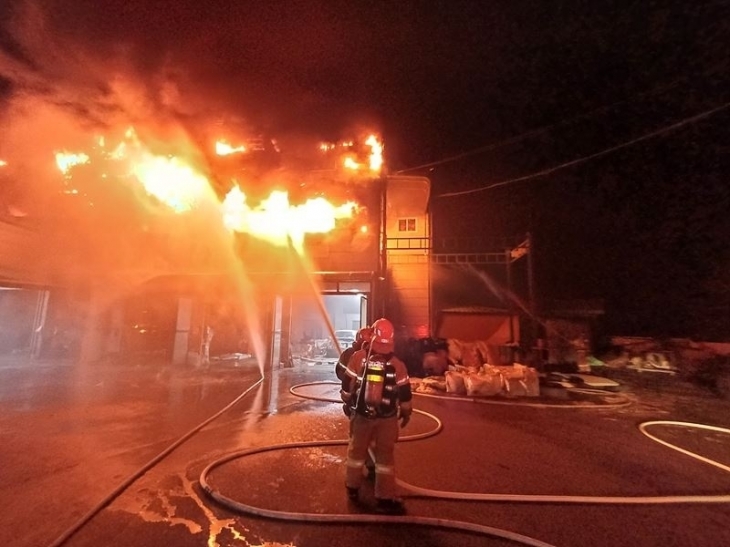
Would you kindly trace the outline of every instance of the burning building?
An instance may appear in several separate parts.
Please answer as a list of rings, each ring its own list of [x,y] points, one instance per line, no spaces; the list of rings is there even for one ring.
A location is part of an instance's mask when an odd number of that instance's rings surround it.
[[[252,354],[272,363],[287,362],[299,344],[329,339],[336,347],[337,331],[352,331],[384,314],[394,322],[401,338],[421,338],[434,334],[433,279],[438,269],[464,264],[510,263],[512,246],[490,253],[435,243],[428,209],[430,184],[427,178],[389,176],[379,134],[357,131],[333,142],[282,141],[221,113],[243,112],[246,94],[223,92],[232,86],[229,73],[220,87],[207,79],[208,65],[197,70],[189,57],[160,56],[158,65],[127,44],[126,35],[104,41],[108,48],[88,47],[55,26],[60,22],[40,8],[26,6],[14,15],[11,36],[16,48],[0,51],[0,73],[11,85],[0,105],[0,288],[0,325],[5,326],[0,352],[29,351],[31,355],[79,355],[85,359],[154,354],[174,363],[198,362],[214,355]]]
[[[319,144],[319,162],[295,171],[281,166],[279,143],[264,137],[210,140],[207,147],[180,148],[130,127],[118,137],[99,136],[84,150],[57,149],[45,159],[56,173],[44,201],[22,202],[7,194],[1,231],[2,281],[2,294],[2,324],[17,318],[14,334],[3,341],[6,351],[28,351],[34,356],[79,356],[85,359],[157,355],[174,363],[200,362],[217,355],[255,354],[277,363],[290,360],[299,340],[335,339],[334,330],[354,330],[383,315],[393,318],[402,336],[427,336],[430,332],[428,179],[417,177],[391,177],[383,173],[383,145],[375,134],[358,140]],[[23,175],[10,158],[3,161],[2,176],[16,184]]]

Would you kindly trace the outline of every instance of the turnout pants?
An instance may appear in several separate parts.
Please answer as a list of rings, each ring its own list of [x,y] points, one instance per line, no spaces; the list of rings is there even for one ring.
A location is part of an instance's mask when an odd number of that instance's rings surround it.
[[[363,480],[363,469],[371,442],[373,446],[375,469],[375,497],[379,499],[392,499],[396,497],[395,466],[394,452],[399,433],[399,424],[397,416],[386,418],[375,418],[369,419],[359,414],[355,414],[350,421],[350,439],[347,456],[346,477],[346,486],[352,488],[359,488]]]

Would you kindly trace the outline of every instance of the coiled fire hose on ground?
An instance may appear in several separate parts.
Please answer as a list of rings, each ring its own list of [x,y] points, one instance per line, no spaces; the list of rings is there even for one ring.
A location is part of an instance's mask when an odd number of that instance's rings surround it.
[[[295,448],[347,444],[347,440],[337,440],[284,444],[233,453],[208,465],[201,474],[200,482],[206,494],[219,503],[233,511],[290,521],[333,523],[380,523],[387,519],[389,523],[413,525],[417,524],[502,538],[526,545],[538,547],[554,547],[547,543],[516,533],[487,526],[465,522],[412,516],[344,515],[328,515],[309,513],[294,513],[268,510],[247,505],[228,498],[211,487],[207,479],[211,471],[229,461],[265,451],[280,450]],[[514,502],[528,503],[532,502],[629,504],[692,503],[730,503],[730,495],[702,496],[624,497],[542,496],[443,492],[425,489],[399,481],[400,486],[418,496],[448,499]],[[180,437],[147,463],[134,472],[108,495],[51,543],[48,547],[59,547],[65,543],[97,514],[118,497],[132,484],[195,434],[234,406],[265,380],[263,376],[219,411]],[[668,443],[649,433],[647,428],[664,425],[695,428],[730,434],[730,429],[702,424],[668,421],[651,421],[640,424],[639,430],[651,439],[679,452],[729,472],[730,467]],[[415,411],[433,419],[437,425],[432,431],[401,438],[400,442],[418,440],[438,434],[442,428],[441,421],[437,417],[416,409]],[[311,385],[336,383],[329,381],[296,385],[290,388],[290,392],[301,397],[328,402],[341,402],[335,399],[305,396],[295,392],[299,388]],[[529,406],[548,406],[552,408],[581,408],[575,405],[543,405],[529,403]],[[465,401],[488,402],[474,398],[466,398]]]
[[[230,498],[214,489],[207,479],[213,470],[233,460],[264,452],[299,448],[344,445],[348,444],[348,439],[280,444],[245,450],[228,455],[209,464],[200,475],[200,484],[206,494],[218,503],[235,512],[282,520],[293,521],[346,524],[379,523],[384,522],[409,525],[418,525],[481,534],[508,540],[525,545],[540,547],[554,547],[544,542],[515,532],[469,522],[413,516],[384,516],[365,514],[326,514],[279,511],[252,506]],[[526,495],[469,493],[429,490],[398,480],[398,486],[411,493],[411,497],[427,497],[458,500],[522,503],[599,504],[676,504],[699,503],[730,503],[730,495],[674,496],[638,496],[626,497]],[[654,421],[641,424],[639,428],[642,433],[668,447],[729,472],[729,467],[661,440],[645,431],[651,426],[668,425],[697,428],[730,434],[729,429],[701,424],[696,424],[685,422]],[[415,409],[413,410],[431,419],[437,424],[433,430],[416,435],[400,437],[399,442],[415,441],[438,434],[444,426],[437,417],[429,413]],[[301,387],[339,384],[331,381],[300,383],[289,390],[292,394],[303,398],[333,403],[340,403],[339,399],[304,395],[297,392]],[[575,405],[544,405],[525,403],[531,406],[545,406],[557,408],[582,408]]]

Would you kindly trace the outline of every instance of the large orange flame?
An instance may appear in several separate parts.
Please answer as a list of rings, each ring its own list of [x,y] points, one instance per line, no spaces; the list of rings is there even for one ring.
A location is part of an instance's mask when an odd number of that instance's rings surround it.
[[[154,196],[178,213],[189,211],[205,197],[210,195],[211,189],[207,178],[177,157],[165,157],[146,154],[133,165],[133,173],[149,194]]]
[[[370,135],[365,142],[371,149],[369,162],[370,171],[379,173],[381,171],[383,164],[383,145],[375,135]]]
[[[335,206],[322,197],[313,198],[300,205],[290,205],[288,192],[274,191],[256,207],[249,206],[245,193],[236,185],[226,196],[223,202],[223,216],[225,225],[234,231],[252,234],[276,245],[287,246],[291,243],[299,252],[303,251],[304,237],[309,233],[327,233],[335,228],[337,220],[351,217],[356,207],[355,202],[348,202],[339,206]]]
[[[327,153],[334,150],[338,146],[344,149],[348,149],[348,153],[340,157],[341,166],[348,170],[357,171],[363,170],[366,166],[358,160],[357,156],[350,151],[354,145],[354,141],[345,141],[336,145],[333,143],[321,143],[319,147],[321,151]],[[377,174],[382,171],[383,163],[383,145],[380,139],[374,134],[370,134],[363,143],[370,148],[367,164],[367,168],[370,174]]]
[[[337,220],[352,217],[357,205],[353,201],[337,206],[322,197],[313,198],[300,205],[292,205],[286,192],[274,191],[257,206],[248,205],[246,196],[237,184],[220,203],[216,202],[210,182],[203,172],[180,156],[153,154],[141,141],[133,127],[126,131],[124,140],[111,150],[106,150],[104,137],[98,137],[94,156],[123,165],[122,171],[141,184],[147,193],[163,203],[177,213],[189,212],[206,203],[216,203],[221,212],[221,222],[232,231],[247,233],[276,245],[293,246],[302,253],[306,234],[329,232],[335,228]],[[73,167],[91,162],[90,156],[82,153],[57,152],[56,164],[68,181],[72,181]],[[226,145],[220,150],[234,153],[243,151],[243,146],[236,149],[219,140],[217,144]],[[106,173],[102,173],[100,178],[107,178]],[[72,188],[65,193],[76,193]]]

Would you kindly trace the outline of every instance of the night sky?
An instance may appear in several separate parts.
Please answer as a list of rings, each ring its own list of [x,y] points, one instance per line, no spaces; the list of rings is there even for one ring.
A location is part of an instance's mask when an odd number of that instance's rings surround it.
[[[435,235],[481,236],[533,233],[539,296],[546,301],[555,298],[605,298],[608,329],[621,334],[685,335],[711,339],[730,338],[730,204],[728,146],[730,79],[730,3],[721,1],[521,0],[426,2],[229,2],[101,0],[19,2],[11,0],[0,5],[0,95],[6,105],[22,94],[34,94],[101,124],[107,113],[122,109],[138,114],[137,103],[109,104],[115,75],[122,74],[144,88],[145,111],[180,117],[232,115],[271,135],[310,134],[329,139],[344,137],[355,127],[375,128],[384,136],[389,171],[431,177]],[[516,179],[522,180],[463,195],[444,195],[473,190]],[[720,109],[693,122],[694,116]]]

